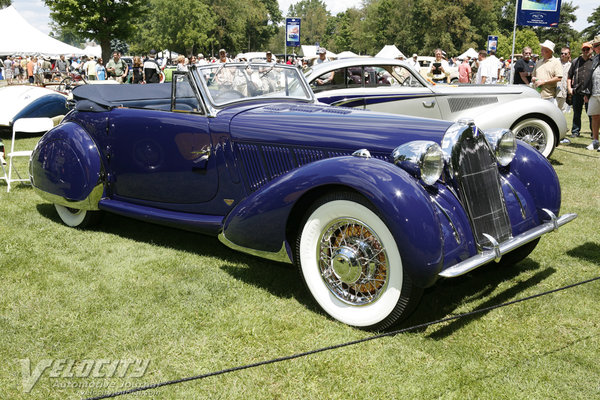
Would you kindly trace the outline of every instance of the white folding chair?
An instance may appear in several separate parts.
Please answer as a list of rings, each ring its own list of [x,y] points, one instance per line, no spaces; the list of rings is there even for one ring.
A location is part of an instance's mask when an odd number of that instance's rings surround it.
[[[4,147],[2,147],[2,149],[3,151],[0,151],[0,167],[2,170],[2,175],[0,175],[0,180],[5,180],[5,182],[8,178],[8,176],[5,168],[6,162],[4,157]]]
[[[26,179],[21,177],[13,162],[13,158],[18,157],[31,157],[32,150],[27,150],[15,151],[15,142],[17,133],[44,133],[51,129],[54,125],[52,118],[21,118],[13,123],[13,131],[10,151],[5,155],[8,160],[8,175],[5,179],[7,183],[7,192],[10,191],[11,182],[28,182],[29,178]],[[13,169],[18,178],[12,179]]]

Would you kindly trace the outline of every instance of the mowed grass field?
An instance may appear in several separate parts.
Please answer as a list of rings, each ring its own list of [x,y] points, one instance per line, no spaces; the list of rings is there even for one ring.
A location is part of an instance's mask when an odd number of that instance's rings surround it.
[[[213,238],[109,215],[94,230],[76,230],[61,224],[52,205],[41,200],[28,185],[18,185],[7,195],[4,181],[0,183],[0,399],[67,399],[82,398],[229,368],[365,338],[374,334],[345,326],[325,316],[308,295],[294,267],[267,261],[229,250]],[[600,280],[560,292],[458,320],[297,359],[155,389],[121,398],[207,399],[600,399]],[[442,280],[427,290],[415,312],[400,329],[521,298],[600,276],[600,153],[585,150],[590,141],[587,121],[583,136],[557,148],[550,159],[562,183],[562,213],[579,213],[577,220],[544,237],[532,255],[513,267],[501,268],[490,264],[455,280]],[[39,137],[20,139],[17,145],[31,148]],[[8,147],[10,134],[3,131],[0,136]],[[130,359],[137,361],[122,373]],[[135,367],[147,363],[143,373]],[[21,171],[26,173],[26,164],[20,163]]]

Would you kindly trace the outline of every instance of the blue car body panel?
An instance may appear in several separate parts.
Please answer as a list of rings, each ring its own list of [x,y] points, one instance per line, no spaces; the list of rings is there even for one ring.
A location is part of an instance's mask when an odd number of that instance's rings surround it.
[[[13,122],[21,118],[56,117],[54,116],[64,115],[68,112],[66,96],[56,93],[51,94],[45,95],[33,101],[16,114],[13,118]]]
[[[294,238],[301,228],[298,217],[307,211],[299,208],[305,199],[330,191],[352,190],[368,200],[389,228],[397,243],[406,270],[416,285],[426,287],[433,284],[441,271],[473,256],[479,251],[468,214],[446,175],[433,186],[426,186],[419,179],[392,162],[392,151],[399,145],[414,141],[428,140],[439,144],[452,123],[448,122],[326,106],[321,104],[265,100],[241,102],[220,110],[216,115],[162,111],[156,109],[117,107],[100,101],[91,105],[90,109],[71,112],[62,123],[44,136],[34,151],[31,166],[32,183],[40,191],[72,201],[83,201],[100,182],[104,188],[102,198],[97,202],[98,208],[130,217],[213,235],[221,233],[236,246],[264,253],[275,253],[284,248],[290,260],[294,258]],[[554,169],[541,154],[526,144],[519,143],[515,160],[509,166],[500,168],[501,188],[513,235],[518,235],[539,225],[544,218],[544,207],[557,215],[560,207],[560,186]],[[373,158],[352,157],[352,152],[367,148]]]

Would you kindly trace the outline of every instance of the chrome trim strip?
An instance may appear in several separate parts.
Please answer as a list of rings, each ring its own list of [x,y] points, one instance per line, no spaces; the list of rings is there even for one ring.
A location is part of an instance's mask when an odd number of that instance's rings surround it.
[[[497,259],[498,254],[501,256],[547,233],[554,231],[559,227],[573,220],[578,216],[574,213],[566,214],[557,218],[548,210],[543,210],[551,214],[550,221],[523,233],[518,236],[499,244],[492,249],[487,248],[479,254],[457,264],[440,272],[439,276],[447,278],[453,278],[464,274],[478,267]]]
[[[258,250],[244,247],[236,244],[232,242],[226,238],[222,231],[218,236],[219,241],[226,246],[234,250],[249,254],[255,256],[279,262],[287,263],[291,264],[293,263],[289,256],[284,241],[281,248],[278,252],[271,252]]]
[[[501,174],[500,175],[501,179],[509,188],[517,200],[518,203],[520,207],[522,218],[522,219],[526,219],[526,211],[520,197],[512,185],[508,180],[506,177]]]
[[[61,196],[46,192],[34,186],[33,187],[34,191],[43,199],[55,204],[64,206],[70,208],[84,210],[99,210],[98,204],[104,193],[104,186],[102,182],[98,182],[86,199],[79,201],[75,201],[69,200]]]
[[[461,243],[460,237],[458,233],[457,229],[451,218],[449,214],[444,207],[443,208],[436,199],[432,197],[430,197],[431,201],[438,207],[441,212],[447,219],[450,225],[453,230],[453,235],[458,245],[459,244]]]

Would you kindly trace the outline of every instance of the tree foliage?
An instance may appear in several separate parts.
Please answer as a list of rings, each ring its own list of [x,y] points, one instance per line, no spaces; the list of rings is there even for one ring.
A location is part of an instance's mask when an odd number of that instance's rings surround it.
[[[0,0],[0,9],[3,9],[11,5],[12,3],[12,1],[10,0]]]
[[[44,0],[51,11],[50,16],[61,28],[67,28],[73,32],[87,39],[94,40],[101,44],[103,58],[106,60],[110,58],[110,41],[114,39],[127,40],[132,36],[136,25],[132,23],[147,12],[147,0],[142,0]]]
[[[587,17],[587,22],[592,24],[582,31],[582,38],[584,41],[588,41],[592,39],[597,35],[600,35],[600,6],[598,6],[591,15]]]

